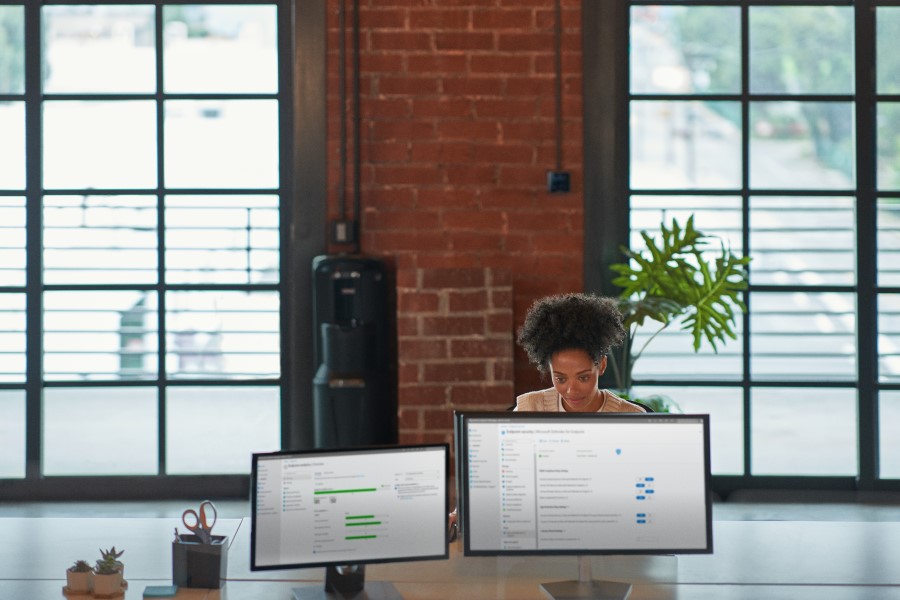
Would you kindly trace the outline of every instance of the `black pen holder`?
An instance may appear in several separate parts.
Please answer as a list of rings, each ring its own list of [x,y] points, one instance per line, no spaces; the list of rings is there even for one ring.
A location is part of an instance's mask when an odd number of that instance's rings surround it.
[[[180,587],[218,589],[224,584],[227,570],[227,536],[211,536],[211,544],[202,543],[197,535],[179,534],[177,540],[172,542],[173,578],[173,584]]]

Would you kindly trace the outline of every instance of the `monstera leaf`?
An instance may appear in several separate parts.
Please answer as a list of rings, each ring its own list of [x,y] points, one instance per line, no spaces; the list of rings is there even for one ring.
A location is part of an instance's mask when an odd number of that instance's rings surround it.
[[[692,334],[694,352],[698,352],[705,339],[717,353],[718,344],[737,337],[734,330],[736,316],[746,310],[740,293],[747,288],[747,265],[751,258],[734,254],[720,238],[706,235],[695,229],[692,215],[683,228],[674,218],[670,227],[661,222],[659,237],[655,238],[645,231],[640,233],[647,248],[639,253],[625,247],[620,248],[627,261],[612,265],[611,269],[617,274],[612,283],[621,288],[619,303],[628,336],[619,351],[610,356],[617,387],[621,390],[630,390],[632,381],[631,374],[635,363],[653,339],[661,332],[674,323]],[[657,326],[639,350],[632,347],[639,328]]]

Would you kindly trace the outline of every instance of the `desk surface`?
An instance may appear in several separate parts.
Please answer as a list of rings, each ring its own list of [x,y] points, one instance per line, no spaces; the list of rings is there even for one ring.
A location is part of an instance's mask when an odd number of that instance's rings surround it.
[[[634,582],[633,599],[683,598],[792,599],[900,600],[900,522],[715,521],[713,555],[593,557],[593,577]],[[101,548],[115,546],[126,551],[122,558],[129,586],[124,600],[140,599],[145,586],[171,583],[171,543],[180,519],[70,518],[0,518],[0,599],[62,599],[65,571],[79,557],[93,562]],[[450,560],[372,565],[367,568],[367,579],[392,581],[407,599],[542,598],[538,584],[577,577],[576,557],[463,557],[458,543],[452,546]],[[321,584],[323,569],[254,572],[249,569],[249,519],[219,519],[215,533],[229,535],[228,580],[222,590],[180,590],[178,598],[196,600],[289,600],[291,587]]]

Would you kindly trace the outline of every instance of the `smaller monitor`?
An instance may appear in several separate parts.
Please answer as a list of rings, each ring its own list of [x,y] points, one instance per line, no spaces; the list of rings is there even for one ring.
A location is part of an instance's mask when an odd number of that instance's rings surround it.
[[[254,454],[252,458],[251,487],[251,570],[327,567],[324,588],[308,587],[297,588],[292,592],[297,600],[352,597],[359,592],[368,598],[401,598],[395,587],[387,582],[365,582],[364,565],[371,563],[445,559],[449,557],[447,534],[449,450],[447,444],[426,444],[326,450],[287,451]]]

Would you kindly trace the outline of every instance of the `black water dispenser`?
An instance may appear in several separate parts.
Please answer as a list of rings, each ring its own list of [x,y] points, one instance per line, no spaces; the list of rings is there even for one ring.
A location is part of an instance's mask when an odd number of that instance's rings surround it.
[[[336,448],[397,443],[397,406],[394,379],[394,327],[392,294],[387,269],[382,261],[370,257],[330,255],[316,257],[313,261],[313,300],[316,372],[313,382],[314,441],[317,448]]]

